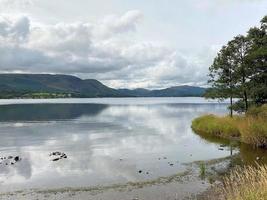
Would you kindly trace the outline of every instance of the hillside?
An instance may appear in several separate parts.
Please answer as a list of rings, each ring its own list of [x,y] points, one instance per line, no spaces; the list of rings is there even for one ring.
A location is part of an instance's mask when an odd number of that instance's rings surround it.
[[[206,90],[205,88],[189,86],[184,85],[186,86],[180,86],[172,87],[164,89],[159,90],[155,90],[137,89],[132,90],[126,89],[120,89],[119,91],[124,94],[127,94],[132,96],[141,97],[180,97],[199,96],[203,96]]]
[[[17,96],[21,96],[34,93],[44,93],[67,94],[76,97],[116,97],[121,95],[117,90],[107,87],[97,80],[91,79],[82,80],[74,76],[64,75],[59,75],[37,74],[0,74],[0,86],[1,96],[5,95],[4,94],[13,96],[13,95]]]
[[[179,86],[158,90],[136,89],[132,90],[126,89],[114,89],[106,86],[100,82],[96,80],[92,79],[87,79],[83,80],[77,77],[68,75],[61,75],[39,74],[0,74],[0,98],[15,98],[19,97],[24,98],[48,98],[71,97],[79,97],[83,98],[98,97],[173,97],[196,96],[202,96],[206,89],[204,88],[189,86]]]

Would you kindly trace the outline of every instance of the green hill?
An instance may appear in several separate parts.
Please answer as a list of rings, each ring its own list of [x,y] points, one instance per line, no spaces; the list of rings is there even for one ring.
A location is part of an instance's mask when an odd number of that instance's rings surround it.
[[[81,98],[102,97],[173,97],[196,96],[203,96],[206,89],[204,88],[188,86],[180,86],[168,88],[160,90],[152,90],[142,89],[142,88],[133,90],[125,89],[114,89],[106,86],[100,82],[96,80],[92,79],[87,79],[83,80],[77,77],[68,75],[35,74],[0,74],[0,98],[58,98],[77,97]]]

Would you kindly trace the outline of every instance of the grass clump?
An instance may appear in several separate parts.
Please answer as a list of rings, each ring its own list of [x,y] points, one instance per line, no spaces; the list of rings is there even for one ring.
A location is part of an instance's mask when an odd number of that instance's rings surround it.
[[[203,180],[205,178],[206,174],[206,166],[204,162],[201,162],[199,165],[199,170],[200,176]]]
[[[203,135],[209,135],[218,136],[226,138],[233,137],[239,137],[240,133],[236,125],[235,121],[239,119],[235,118],[231,119],[230,117],[220,117],[213,115],[206,115],[195,119],[192,123],[192,127],[194,131]]]
[[[192,123],[192,128],[196,133],[201,135],[205,137],[206,136],[215,136],[230,139],[234,138],[238,138],[242,142],[256,146],[266,148],[267,146],[267,105],[264,105],[260,107],[253,107],[244,115],[235,116],[232,118],[228,116],[221,117],[213,115],[206,115],[195,119]]]
[[[252,167],[238,168],[231,172],[230,175],[225,178],[224,179],[224,187],[222,192],[225,200],[266,200],[267,198],[267,166],[263,164],[263,166]]]

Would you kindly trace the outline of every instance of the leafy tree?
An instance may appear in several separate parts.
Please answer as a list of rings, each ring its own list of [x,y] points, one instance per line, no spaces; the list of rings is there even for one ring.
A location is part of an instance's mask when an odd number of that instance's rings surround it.
[[[250,47],[251,46],[249,41],[248,38],[242,35],[238,35],[232,40],[228,43],[228,45],[231,50],[231,55],[233,60],[233,64],[235,67],[235,80],[238,94],[237,92],[236,96],[242,98],[243,100],[244,105],[239,109],[244,110],[242,109],[243,107],[246,112],[248,109],[248,83],[250,79],[250,77],[251,71],[250,66],[247,61],[247,59]]]
[[[250,86],[250,91],[251,97],[254,103],[257,104],[261,104],[266,103],[267,97],[267,16],[265,16],[261,21],[261,27],[259,28],[255,27],[250,29],[248,33],[248,37],[251,43],[251,47],[248,58],[248,62],[249,64],[252,68]]]
[[[217,55],[212,65],[209,69],[210,73],[210,78],[209,83],[211,83],[212,88],[206,93],[206,97],[223,99],[230,98],[230,115],[233,116],[233,109],[239,111],[247,111],[250,104],[255,104],[260,105],[267,102],[267,15],[261,21],[261,26],[252,28],[248,32],[247,36],[239,35],[235,37],[224,46],[222,48]],[[241,99],[233,105],[233,98],[235,97]]]
[[[209,75],[210,79],[209,81],[212,85],[212,89],[207,92],[206,97],[216,98],[223,99],[230,98],[230,116],[234,115],[233,114],[233,98],[236,90],[235,65],[232,54],[232,49],[228,46],[223,46],[222,48],[215,59],[212,65],[209,69],[210,73]]]

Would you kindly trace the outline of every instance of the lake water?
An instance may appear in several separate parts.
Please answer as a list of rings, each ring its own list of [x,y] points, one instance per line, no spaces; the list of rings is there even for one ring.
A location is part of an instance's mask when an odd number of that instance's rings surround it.
[[[219,144],[206,141],[193,133],[190,126],[192,119],[205,113],[226,114],[227,110],[227,104],[208,101],[202,98],[103,98],[99,99],[64,99],[42,100],[0,100],[0,157],[19,156],[22,160],[12,165],[0,164],[0,191],[7,191],[28,188],[51,188],[105,185],[116,183],[125,183],[131,181],[140,181],[174,174],[185,170],[185,163],[200,160],[205,160],[224,157],[230,154],[230,150],[219,151]],[[57,161],[51,161],[50,153],[55,151],[64,152],[68,158]]]

